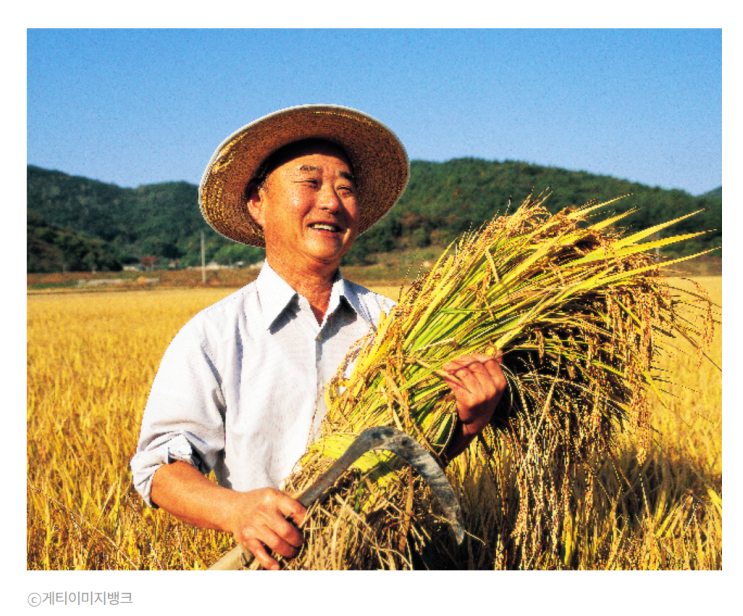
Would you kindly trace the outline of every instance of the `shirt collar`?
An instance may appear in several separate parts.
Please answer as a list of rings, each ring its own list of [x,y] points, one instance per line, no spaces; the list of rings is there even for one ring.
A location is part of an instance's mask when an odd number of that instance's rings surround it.
[[[357,286],[341,277],[339,269],[340,283],[340,293],[350,307],[372,327],[375,327],[375,321],[366,306],[361,300],[357,292]]]
[[[284,310],[294,299],[298,295],[294,289],[269,266],[268,261],[264,261],[262,268],[256,281],[256,284],[263,317],[264,328],[269,329],[274,322]]]
[[[267,259],[263,265],[256,282],[258,294],[262,310],[264,328],[269,329],[281,314],[299,294],[277,273],[269,266]],[[328,315],[332,314],[339,306],[342,300],[370,325],[374,325],[373,319],[361,301],[353,284],[343,278],[339,268],[334,281],[328,308]]]

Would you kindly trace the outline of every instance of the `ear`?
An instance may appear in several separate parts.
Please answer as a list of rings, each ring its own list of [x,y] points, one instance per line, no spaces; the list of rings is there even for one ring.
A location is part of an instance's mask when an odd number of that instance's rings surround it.
[[[256,183],[252,182],[247,185],[246,192],[247,198],[246,205],[251,216],[262,228],[264,225],[264,211],[265,201],[263,198],[263,193]]]

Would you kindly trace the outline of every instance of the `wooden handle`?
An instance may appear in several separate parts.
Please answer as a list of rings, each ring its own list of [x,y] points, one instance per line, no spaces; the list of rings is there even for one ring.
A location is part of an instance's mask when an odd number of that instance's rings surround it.
[[[252,554],[240,545],[238,545],[223,556],[218,561],[208,568],[208,570],[239,570],[250,564],[250,563],[253,558]]]

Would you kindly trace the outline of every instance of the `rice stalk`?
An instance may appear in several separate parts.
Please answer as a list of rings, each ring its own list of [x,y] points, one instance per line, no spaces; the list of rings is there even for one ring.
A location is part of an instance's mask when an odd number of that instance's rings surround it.
[[[512,215],[495,219],[451,245],[428,274],[417,279],[389,316],[381,318],[377,330],[355,345],[328,388],[328,411],[321,434],[301,461],[301,469],[288,480],[289,489],[301,489],[342,454],[358,433],[370,426],[389,425],[408,432],[438,457],[442,454],[456,425],[455,401],[441,377],[443,364],[465,353],[501,351],[509,387],[480,441],[448,467],[449,479],[460,494],[470,536],[465,547],[458,548],[446,533],[426,485],[416,485],[413,511],[405,505],[410,483],[398,460],[386,452],[367,453],[354,465],[359,483],[334,491],[345,500],[355,490],[355,518],[344,517],[354,538],[340,559],[334,543],[332,560],[321,558],[327,548],[324,533],[346,514],[332,506],[310,516],[312,531],[299,557],[285,566],[302,569],[314,562],[332,562],[343,568],[394,568],[413,566],[431,568],[561,568],[572,563],[576,538],[570,512],[579,511],[581,527],[595,525],[596,490],[608,492],[597,477],[621,434],[631,432],[637,445],[636,458],[641,466],[647,458],[651,436],[649,396],[661,396],[665,380],[656,367],[677,338],[692,342],[701,362],[713,332],[712,304],[704,292],[671,288],[659,269],[685,259],[659,263],[649,251],[702,234],[694,233],[637,244],[642,240],[686,217],[631,234],[614,226],[631,212],[592,222],[597,210],[613,202],[590,204],[551,215],[543,205],[547,195],[531,196]],[[631,550],[638,565],[660,557],[646,546]],[[605,558],[612,567],[624,535],[619,533]],[[411,527],[418,534],[408,555],[397,552],[393,546],[407,546]]]

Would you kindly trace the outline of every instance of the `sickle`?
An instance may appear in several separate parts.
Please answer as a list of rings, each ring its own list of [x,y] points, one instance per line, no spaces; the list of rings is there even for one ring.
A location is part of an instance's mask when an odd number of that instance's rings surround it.
[[[388,427],[374,427],[366,430],[359,435],[340,458],[308,488],[295,498],[306,508],[323,499],[326,493],[351,464],[368,451],[377,450],[384,450],[392,452],[409,463],[428,484],[443,510],[459,544],[464,540],[461,512],[457,499],[443,471],[431,454],[410,436],[398,430]],[[252,555],[239,544],[208,569],[211,570],[230,570],[239,569],[247,562],[252,559]]]

